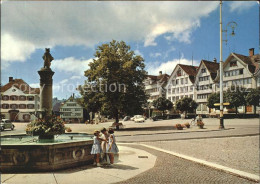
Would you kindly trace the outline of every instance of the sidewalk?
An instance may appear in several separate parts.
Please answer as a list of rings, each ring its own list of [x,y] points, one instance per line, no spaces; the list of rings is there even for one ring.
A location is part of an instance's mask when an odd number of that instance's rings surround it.
[[[92,165],[83,167],[65,170],[59,171],[52,173],[43,173],[21,174],[1,174],[1,184],[82,184],[93,183],[98,184],[113,183],[123,181],[131,178],[154,167],[156,159],[156,156],[152,155],[145,151],[124,146],[119,146],[120,154],[119,158],[119,162],[111,166],[107,166],[97,167]],[[141,158],[138,157],[141,156]]]

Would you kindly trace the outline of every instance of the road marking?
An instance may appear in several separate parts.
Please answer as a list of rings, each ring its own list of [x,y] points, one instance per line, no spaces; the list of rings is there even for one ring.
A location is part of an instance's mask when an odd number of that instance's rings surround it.
[[[152,149],[166,153],[179,157],[184,159],[198,163],[209,167],[212,167],[219,170],[235,175],[249,180],[259,182],[260,180],[259,176],[254,174],[249,173],[231,168],[214,163],[199,159],[185,155],[181,154],[171,151],[166,150],[156,147],[148,145],[143,144],[131,143],[116,143],[119,144],[124,144],[135,145],[139,145]]]

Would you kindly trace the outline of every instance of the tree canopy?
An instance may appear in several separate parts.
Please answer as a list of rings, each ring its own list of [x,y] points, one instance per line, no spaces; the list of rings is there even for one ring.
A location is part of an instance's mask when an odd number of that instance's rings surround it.
[[[159,98],[153,101],[153,106],[157,109],[163,112],[164,115],[165,110],[169,110],[172,109],[173,105],[173,103],[169,100],[164,97],[159,97]]]
[[[258,89],[251,89],[249,93],[247,94],[246,99],[246,100],[249,105],[253,105],[254,107],[254,114],[256,114],[256,106],[259,106],[260,100],[260,88],[256,88]]]
[[[230,105],[229,107],[233,108],[233,106],[236,110],[236,115],[238,112],[238,107],[241,106],[246,106],[247,102],[246,104],[246,98],[245,100],[246,94],[247,94],[246,89],[243,88],[239,86],[231,86],[231,88],[230,88],[226,91],[224,95],[224,99],[225,101],[230,103]]]
[[[84,90],[81,90],[82,98],[87,109],[94,112],[101,111],[101,113],[108,115],[112,115],[118,123],[118,114],[125,114],[130,115],[139,114],[142,110],[142,106],[146,103],[148,96],[145,94],[143,82],[147,73],[145,70],[144,59],[140,56],[135,54],[126,43],[122,41],[120,42],[113,40],[109,43],[103,44],[96,49],[95,58],[89,65],[89,69],[85,71],[85,75],[87,78],[86,84],[84,86]]]
[[[181,99],[176,102],[175,108],[183,113],[183,112],[187,113],[188,112],[194,112],[194,111],[197,107],[198,105],[193,99],[188,97],[185,97]]]
[[[214,106],[215,103],[220,103],[220,93],[219,92],[217,93],[213,93],[209,95],[207,105],[209,108],[214,108],[219,109],[219,106]]]

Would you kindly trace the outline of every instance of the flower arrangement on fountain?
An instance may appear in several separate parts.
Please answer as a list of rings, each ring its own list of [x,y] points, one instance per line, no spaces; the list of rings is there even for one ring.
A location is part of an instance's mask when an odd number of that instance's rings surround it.
[[[70,127],[65,127],[65,123],[60,117],[54,116],[49,117],[51,118],[46,119],[42,119],[40,118],[36,120],[31,122],[32,123],[27,124],[26,130],[27,134],[38,135],[53,135],[62,134],[66,132],[64,131]]]

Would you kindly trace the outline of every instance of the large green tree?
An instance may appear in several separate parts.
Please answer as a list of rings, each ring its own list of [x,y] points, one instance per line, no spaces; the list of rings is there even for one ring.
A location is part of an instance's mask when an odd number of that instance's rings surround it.
[[[231,88],[230,88],[226,91],[224,95],[224,99],[225,101],[230,103],[230,106],[228,107],[235,108],[236,112],[237,115],[238,111],[238,107],[241,106],[245,106],[245,113],[246,111],[246,95],[247,93],[245,89],[239,86],[231,86]]]
[[[254,107],[254,114],[256,114],[256,107],[259,106],[260,100],[260,88],[256,88],[258,89],[251,89],[249,93],[247,94],[246,99],[246,100],[249,105],[253,105]]]
[[[173,103],[169,100],[164,97],[161,97],[157,98],[157,99],[153,101],[153,106],[157,109],[163,112],[163,114],[164,116],[164,112],[167,110],[168,110],[172,109],[173,105]]]
[[[144,59],[140,55],[136,55],[124,41],[119,42],[114,40],[109,43],[103,44],[96,49],[95,58],[89,65],[89,69],[84,72],[87,79],[84,92],[82,92],[84,103],[90,107],[94,104],[94,110],[104,112],[104,114],[109,114],[113,116],[118,124],[119,120],[119,114],[127,114],[129,115],[138,114],[142,111],[142,107],[146,102],[148,97],[145,93],[143,82],[147,73],[145,70]]]
[[[182,112],[182,113],[185,112],[185,117],[188,111],[189,112],[194,112],[194,111],[197,107],[198,105],[193,99],[188,97],[185,97],[177,101],[175,106],[176,110],[178,110]]]
[[[220,93],[219,92],[217,93],[213,93],[209,95],[207,105],[209,108],[214,108],[219,109],[219,106],[215,106],[214,104],[216,103],[220,103]]]

